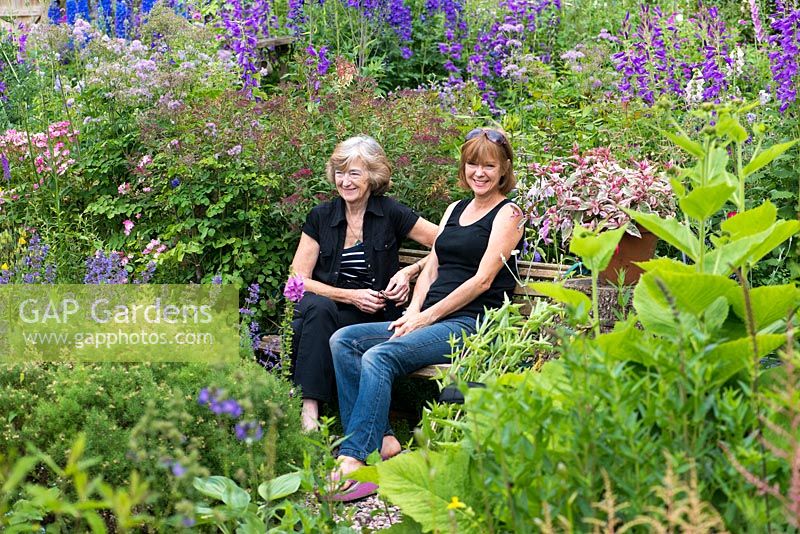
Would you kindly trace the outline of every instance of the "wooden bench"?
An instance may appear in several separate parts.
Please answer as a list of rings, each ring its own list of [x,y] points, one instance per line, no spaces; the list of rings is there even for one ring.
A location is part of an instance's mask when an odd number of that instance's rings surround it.
[[[562,278],[566,275],[569,265],[536,262],[520,261],[518,265],[518,273],[521,280],[530,282],[541,281],[554,281]],[[411,265],[428,255],[428,251],[408,249],[400,249],[399,254],[400,268]],[[408,376],[412,377],[429,379],[438,376],[442,370],[446,370],[450,367],[449,363],[422,367]],[[544,296],[529,288],[517,285],[514,294],[514,301],[527,301],[532,298]],[[273,353],[280,348],[280,337],[275,335],[263,336],[261,346],[268,349]],[[521,312],[526,315],[530,314],[531,308],[529,304],[522,307]]]
[[[564,277],[569,267],[562,264],[522,261],[518,261],[518,272],[521,280],[533,282],[538,281],[555,281]],[[400,249],[399,256],[401,268],[415,263],[427,255],[427,251],[407,249]],[[416,378],[432,378],[440,375],[440,371],[449,369],[450,364],[439,364],[421,368],[409,375]],[[525,301],[542,295],[526,286],[521,287],[517,284],[514,294],[514,301]],[[531,308],[529,304],[522,307],[521,312],[526,315],[530,314]]]

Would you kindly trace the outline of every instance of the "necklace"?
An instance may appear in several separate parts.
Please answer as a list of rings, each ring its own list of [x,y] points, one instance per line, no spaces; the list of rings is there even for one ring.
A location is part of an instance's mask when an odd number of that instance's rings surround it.
[[[357,231],[352,228],[350,223],[348,220],[347,225],[347,234],[353,238],[354,242],[352,246],[356,246],[362,243],[361,236],[362,238],[363,222],[362,225]]]

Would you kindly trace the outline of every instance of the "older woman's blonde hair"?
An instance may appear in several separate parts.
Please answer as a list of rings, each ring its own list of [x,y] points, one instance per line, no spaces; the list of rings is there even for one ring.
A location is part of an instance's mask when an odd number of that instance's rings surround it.
[[[326,174],[329,181],[335,185],[335,172],[347,169],[355,159],[360,159],[365,166],[370,186],[370,192],[374,195],[382,195],[390,188],[392,170],[391,165],[383,149],[375,139],[368,136],[362,135],[349,138],[339,143],[334,150],[326,165]]]
[[[513,170],[513,161],[514,157],[512,149],[507,137],[503,131],[498,129],[492,129],[501,135],[502,142],[498,143],[489,139],[488,135],[481,134],[468,140],[462,145],[460,163],[458,174],[458,185],[465,189],[470,189],[466,180],[465,166],[468,162],[485,163],[489,161],[499,162],[502,174],[499,183],[499,191],[504,195],[510,192],[517,185]]]

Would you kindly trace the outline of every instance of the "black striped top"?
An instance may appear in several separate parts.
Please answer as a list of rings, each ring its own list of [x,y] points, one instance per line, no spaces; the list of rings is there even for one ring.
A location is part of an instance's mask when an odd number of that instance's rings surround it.
[[[340,287],[355,289],[367,288],[371,287],[369,273],[365,254],[364,243],[359,243],[351,247],[343,249],[340,270],[339,283]]]

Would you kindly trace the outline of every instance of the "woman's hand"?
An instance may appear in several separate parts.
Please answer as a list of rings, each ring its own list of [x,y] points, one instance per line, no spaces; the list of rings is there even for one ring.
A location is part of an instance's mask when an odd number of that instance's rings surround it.
[[[359,289],[357,290],[352,290],[351,303],[361,311],[367,313],[373,314],[381,310],[385,307],[385,301],[378,291],[370,289]]]
[[[411,311],[407,311],[404,315],[390,324],[389,329],[395,331],[390,339],[402,336],[420,328],[427,326],[433,322],[428,314],[424,312]]]
[[[386,298],[399,304],[403,304],[407,301],[410,291],[410,277],[407,273],[407,269],[401,269],[391,278],[383,294]]]

